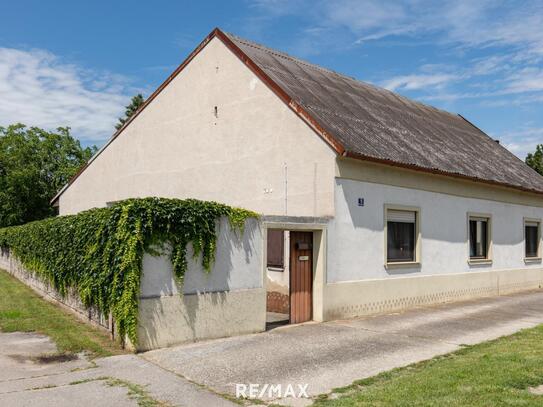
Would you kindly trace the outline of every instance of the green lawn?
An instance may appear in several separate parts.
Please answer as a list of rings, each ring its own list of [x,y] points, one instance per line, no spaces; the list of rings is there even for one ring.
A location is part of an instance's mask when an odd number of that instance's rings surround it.
[[[38,332],[49,336],[57,345],[59,352],[64,353],[74,353],[86,351],[93,357],[124,353],[119,344],[111,341],[106,333],[99,330],[80,321],[73,315],[67,311],[40,298],[36,293],[3,270],[0,270],[0,332]]]
[[[316,406],[390,406],[527,406],[543,406],[543,396],[537,396],[527,392],[528,388],[543,384],[543,324],[535,328],[525,330],[511,336],[473,346],[466,347],[459,351],[400,369],[396,369],[368,379],[361,380],[346,388],[336,389],[335,394],[342,393],[338,399],[328,399],[324,396],[316,402]]]

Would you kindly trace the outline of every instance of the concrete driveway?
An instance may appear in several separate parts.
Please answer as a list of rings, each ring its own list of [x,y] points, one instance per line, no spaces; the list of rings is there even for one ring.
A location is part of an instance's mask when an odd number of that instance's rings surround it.
[[[284,390],[289,385],[306,385],[309,396],[330,392],[333,388],[348,385],[353,381],[459,349],[463,345],[474,344],[513,333],[521,329],[533,327],[543,322],[543,290],[521,294],[489,298],[472,301],[417,309],[400,313],[359,319],[281,327],[265,333],[203,342],[144,353],[141,357],[217,392],[235,394],[236,384],[281,384]],[[307,401],[290,398],[277,399],[273,393],[271,398],[277,402],[289,404],[307,404]],[[268,392],[261,398],[269,400]]]

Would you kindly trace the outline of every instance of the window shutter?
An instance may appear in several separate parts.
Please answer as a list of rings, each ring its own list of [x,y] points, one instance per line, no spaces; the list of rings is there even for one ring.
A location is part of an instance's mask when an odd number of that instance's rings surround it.
[[[526,221],[525,224],[525,226],[530,227],[539,227],[539,222],[530,221]]]
[[[396,210],[388,210],[387,215],[387,221],[392,222],[411,223],[415,223],[416,219],[416,212],[412,211]]]
[[[282,230],[268,229],[267,246],[267,267],[284,268],[284,234]]]

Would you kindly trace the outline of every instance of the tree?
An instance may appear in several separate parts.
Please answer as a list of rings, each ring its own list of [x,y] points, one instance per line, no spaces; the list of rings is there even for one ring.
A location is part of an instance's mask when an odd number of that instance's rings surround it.
[[[125,115],[125,117],[121,118],[119,118],[119,122],[116,124],[115,128],[118,130],[122,127],[127,120],[136,113],[138,109],[142,106],[145,101],[142,95],[143,94],[137,94],[136,96],[132,97],[131,102],[130,104],[126,106]]]
[[[539,144],[538,146],[537,144],[536,151],[533,153],[529,153],[527,156],[525,161],[527,165],[528,165],[540,174],[543,175],[543,144]]]
[[[70,136],[70,128],[58,128],[56,132],[51,132],[35,127],[28,128],[20,123],[6,128],[0,126],[0,227],[15,225],[52,216],[56,213],[49,202],[58,191],[92,156],[96,151],[96,146],[82,148],[79,141]]]

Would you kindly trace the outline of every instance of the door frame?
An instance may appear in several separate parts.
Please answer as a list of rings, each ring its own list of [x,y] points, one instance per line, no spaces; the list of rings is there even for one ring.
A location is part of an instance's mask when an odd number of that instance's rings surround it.
[[[267,255],[267,233],[268,229],[279,229],[287,231],[294,231],[313,232],[313,262],[312,307],[312,321],[322,322],[324,319],[324,295],[326,276],[326,258],[327,252],[326,247],[327,225],[323,224],[315,223],[278,222],[272,221],[263,221],[263,245],[262,250],[263,254],[262,259],[262,278],[264,291],[266,291],[267,277],[267,267],[266,263]]]

